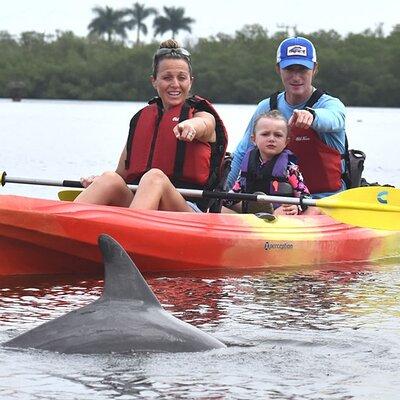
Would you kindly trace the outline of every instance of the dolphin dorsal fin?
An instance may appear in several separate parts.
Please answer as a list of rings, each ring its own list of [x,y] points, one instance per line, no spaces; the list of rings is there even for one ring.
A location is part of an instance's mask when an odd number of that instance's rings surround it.
[[[144,306],[153,307],[161,307],[160,303],[146,282],[136,266],[129,256],[119,243],[109,235],[103,234],[98,237],[99,246],[103,257],[105,271],[104,288],[101,300],[123,300],[142,301]]]

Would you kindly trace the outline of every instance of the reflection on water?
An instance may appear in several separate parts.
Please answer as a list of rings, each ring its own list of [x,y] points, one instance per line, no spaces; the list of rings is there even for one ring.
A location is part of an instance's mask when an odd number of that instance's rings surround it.
[[[99,399],[124,398],[222,398],[253,399],[257,397],[283,399],[372,399],[395,399],[400,382],[398,375],[400,363],[400,265],[363,266],[350,266],[345,270],[264,271],[253,275],[148,277],[148,282],[164,307],[176,316],[205,330],[228,344],[229,348],[194,354],[147,354],[98,356],[62,355],[36,351],[0,350],[0,391],[12,399],[36,398],[45,399],[90,398]],[[98,280],[68,279],[56,281],[0,281],[0,340],[4,341],[27,329],[93,301],[101,294],[103,282]]]

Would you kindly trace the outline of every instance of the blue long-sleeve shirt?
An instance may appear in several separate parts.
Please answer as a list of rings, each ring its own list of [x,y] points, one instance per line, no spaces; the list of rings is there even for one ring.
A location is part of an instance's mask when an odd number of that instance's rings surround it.
[[[311,126],[319,135],[322,141],[333,148],[337,150],[342,154],[345,152],[345,114],[346,112],[344,104],[338,99],[327,94],[323,94],[313,106],[315,113],[315,117]],[[228,187],[232,188],[239,175],[242,160],[247,150],[253,145],[250,139],[254,129],[254,121],[259,115],[270,111],[270,99],[268,98],[261,101],[258,105],[247,127],[243,137],[234,152],[231,166],[231,170],[228,177]],[[288,121],[295,109],[303,109],[307,101],[303,103],[295,105],[291,105],[285,101],[284,91],[278,95],[277,101],[278,109]],[[313,194],[313,197],[323,197],[331,193],[325,193],[323,194]]]

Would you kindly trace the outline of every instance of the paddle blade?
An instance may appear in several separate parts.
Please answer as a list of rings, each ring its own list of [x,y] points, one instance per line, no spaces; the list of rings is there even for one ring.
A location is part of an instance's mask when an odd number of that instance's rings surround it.
[[[332,196],[316,200],[316,205],[328,215],[337,220],[351,225],[384,230],[400,230],[400,190],[396,188],[375,186],[350,189]]]
[[[63,190],[58,192],[58,196],[60,200],[65,201],[74,201],[77,196],[83,191],[81,190],[76,189],[78,190],[73,189],[75,190]]]

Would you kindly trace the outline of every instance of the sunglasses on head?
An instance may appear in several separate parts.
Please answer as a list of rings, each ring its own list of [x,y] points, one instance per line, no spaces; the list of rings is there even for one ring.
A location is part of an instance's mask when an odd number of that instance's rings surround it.
[[[159,48],[155,54],[155,57],[159,57],[165,55],[180,55],[185,57],[190,58],[191,54],[186,49],[182,48],[161,48],[160,50]]]

